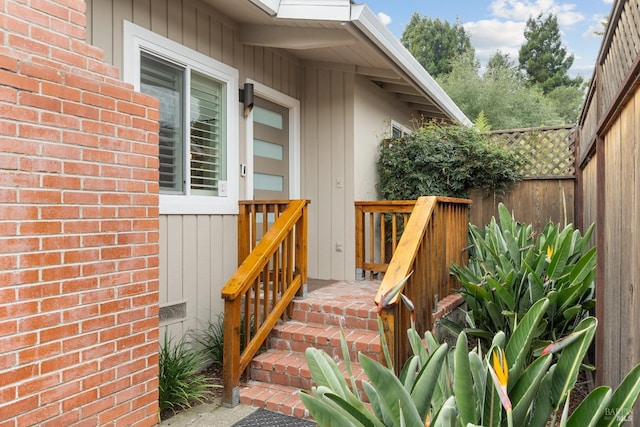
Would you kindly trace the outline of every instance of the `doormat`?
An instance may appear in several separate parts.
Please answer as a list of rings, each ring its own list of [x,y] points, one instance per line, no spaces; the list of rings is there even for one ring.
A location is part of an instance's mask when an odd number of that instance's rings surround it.
[[[257,409],[256,411],[236,423],[231,427],[253,427],[257,426],[264,427],[311,427],[316,426],[315,422],[281,414],[263,409]]]

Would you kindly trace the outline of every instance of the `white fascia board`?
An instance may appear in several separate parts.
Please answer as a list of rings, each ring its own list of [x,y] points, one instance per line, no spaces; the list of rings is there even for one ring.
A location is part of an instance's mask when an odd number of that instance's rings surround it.
[[[280,0],[250,0],[252,3],[261,9],[266,13],[271,16],[277,16],[280,4]]]
[[[351,7],[350,0],[280,0],[280,5],[278,11],[277,17],[283,19],[289,19],[331,21],[349,22],[351,15]]]
[[[472,123],[453,101],[421,65],[406,49],[394,35],[382,24],[374,13],[364,3],[351,6],[351,16],[350,21],[373,42],[424,91],[431,96],[438,105],[453,118],[462,124],[471,126]]]

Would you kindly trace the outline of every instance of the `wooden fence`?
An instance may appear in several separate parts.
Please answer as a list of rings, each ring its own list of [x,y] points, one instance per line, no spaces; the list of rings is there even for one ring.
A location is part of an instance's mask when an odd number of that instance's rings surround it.
[[[583,224],[593,219],[596,224],[596,243],[598,250],[596,282],[596,313],[599,323],[596,335],[596,383],[617,386],[626,373],[640,362],[640,299],[638,280],[640,276],[640,183],[640,87],[640,0],[617,0],[614,6],[598,57],[584,109],[581,115],[578,157],[578,205]],[[637,425],[640,418],[640,406],[636,404],[636,409],[632,416]]]
[[[480,190],[471,191],[470,197],[473,201],[471,212],[471,223],[480,226],[488,224],[492,216],[497,216],[497,206],[501,202],[511,210],[518,221],[532,224],[534,229],[540,231],[549,221],[562,224],[575,222],[575,190],[576,128],[571,126],[561,126],[488,132],[489,139],[495,144],[501,145],[513,152],[522,161],[519,171],[523,177],[522,181],[509,188],[504,194],[486,193]]]

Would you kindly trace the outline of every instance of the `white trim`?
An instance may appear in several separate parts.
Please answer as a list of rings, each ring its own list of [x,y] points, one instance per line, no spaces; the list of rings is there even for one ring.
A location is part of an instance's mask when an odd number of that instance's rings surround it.
[[[280,4],[280,0],[249,0],[258,7],[271,16],[277,15]]]
[[[404,134],[408,135],[412,135],[413,131],[406,126],[392,119],[390,121],[390,136],[393,137],[393,132],[394,128],[399,130]]]
[[[124,21],[123,80],[134,85],[135,90],[140,91],[140,51],[144,50],[160,56],[168,60],[197,71],[223,82],[226,86],[227,138],[226,144],[227,156],[227,196],[217,196],[176,195],[160,194],[159,214],[238,214],[239,184],[240,177],[239,152],[238,76],[238,70],[180,44],[127,21]]]
[[[262,98],[274,103],[285,107],[289,109],[289,198],[296,199],[300,198],[301,187],[300,148],[301,141],[300,138],[301,121],[300,116],[300,101],[254,80],[248,79],[245,81],[254,85],[254,93]],[[248,165],[247,171],[246,196],[249,199],[253,199],[253,111],[246,119],[247,126],[246,129],[246,153]]]

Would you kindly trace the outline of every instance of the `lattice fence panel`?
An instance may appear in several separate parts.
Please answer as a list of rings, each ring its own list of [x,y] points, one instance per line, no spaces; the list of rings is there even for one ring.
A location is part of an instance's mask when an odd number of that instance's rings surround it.
[[[488,132],[490,141],[503,146],[509,150],[515,152],[516,156],[523,161],[519,170],[524,179],[557,178],[573,178],[575,174],[575,143],[576,127],[550,127],[546,128],[523,129]]]

